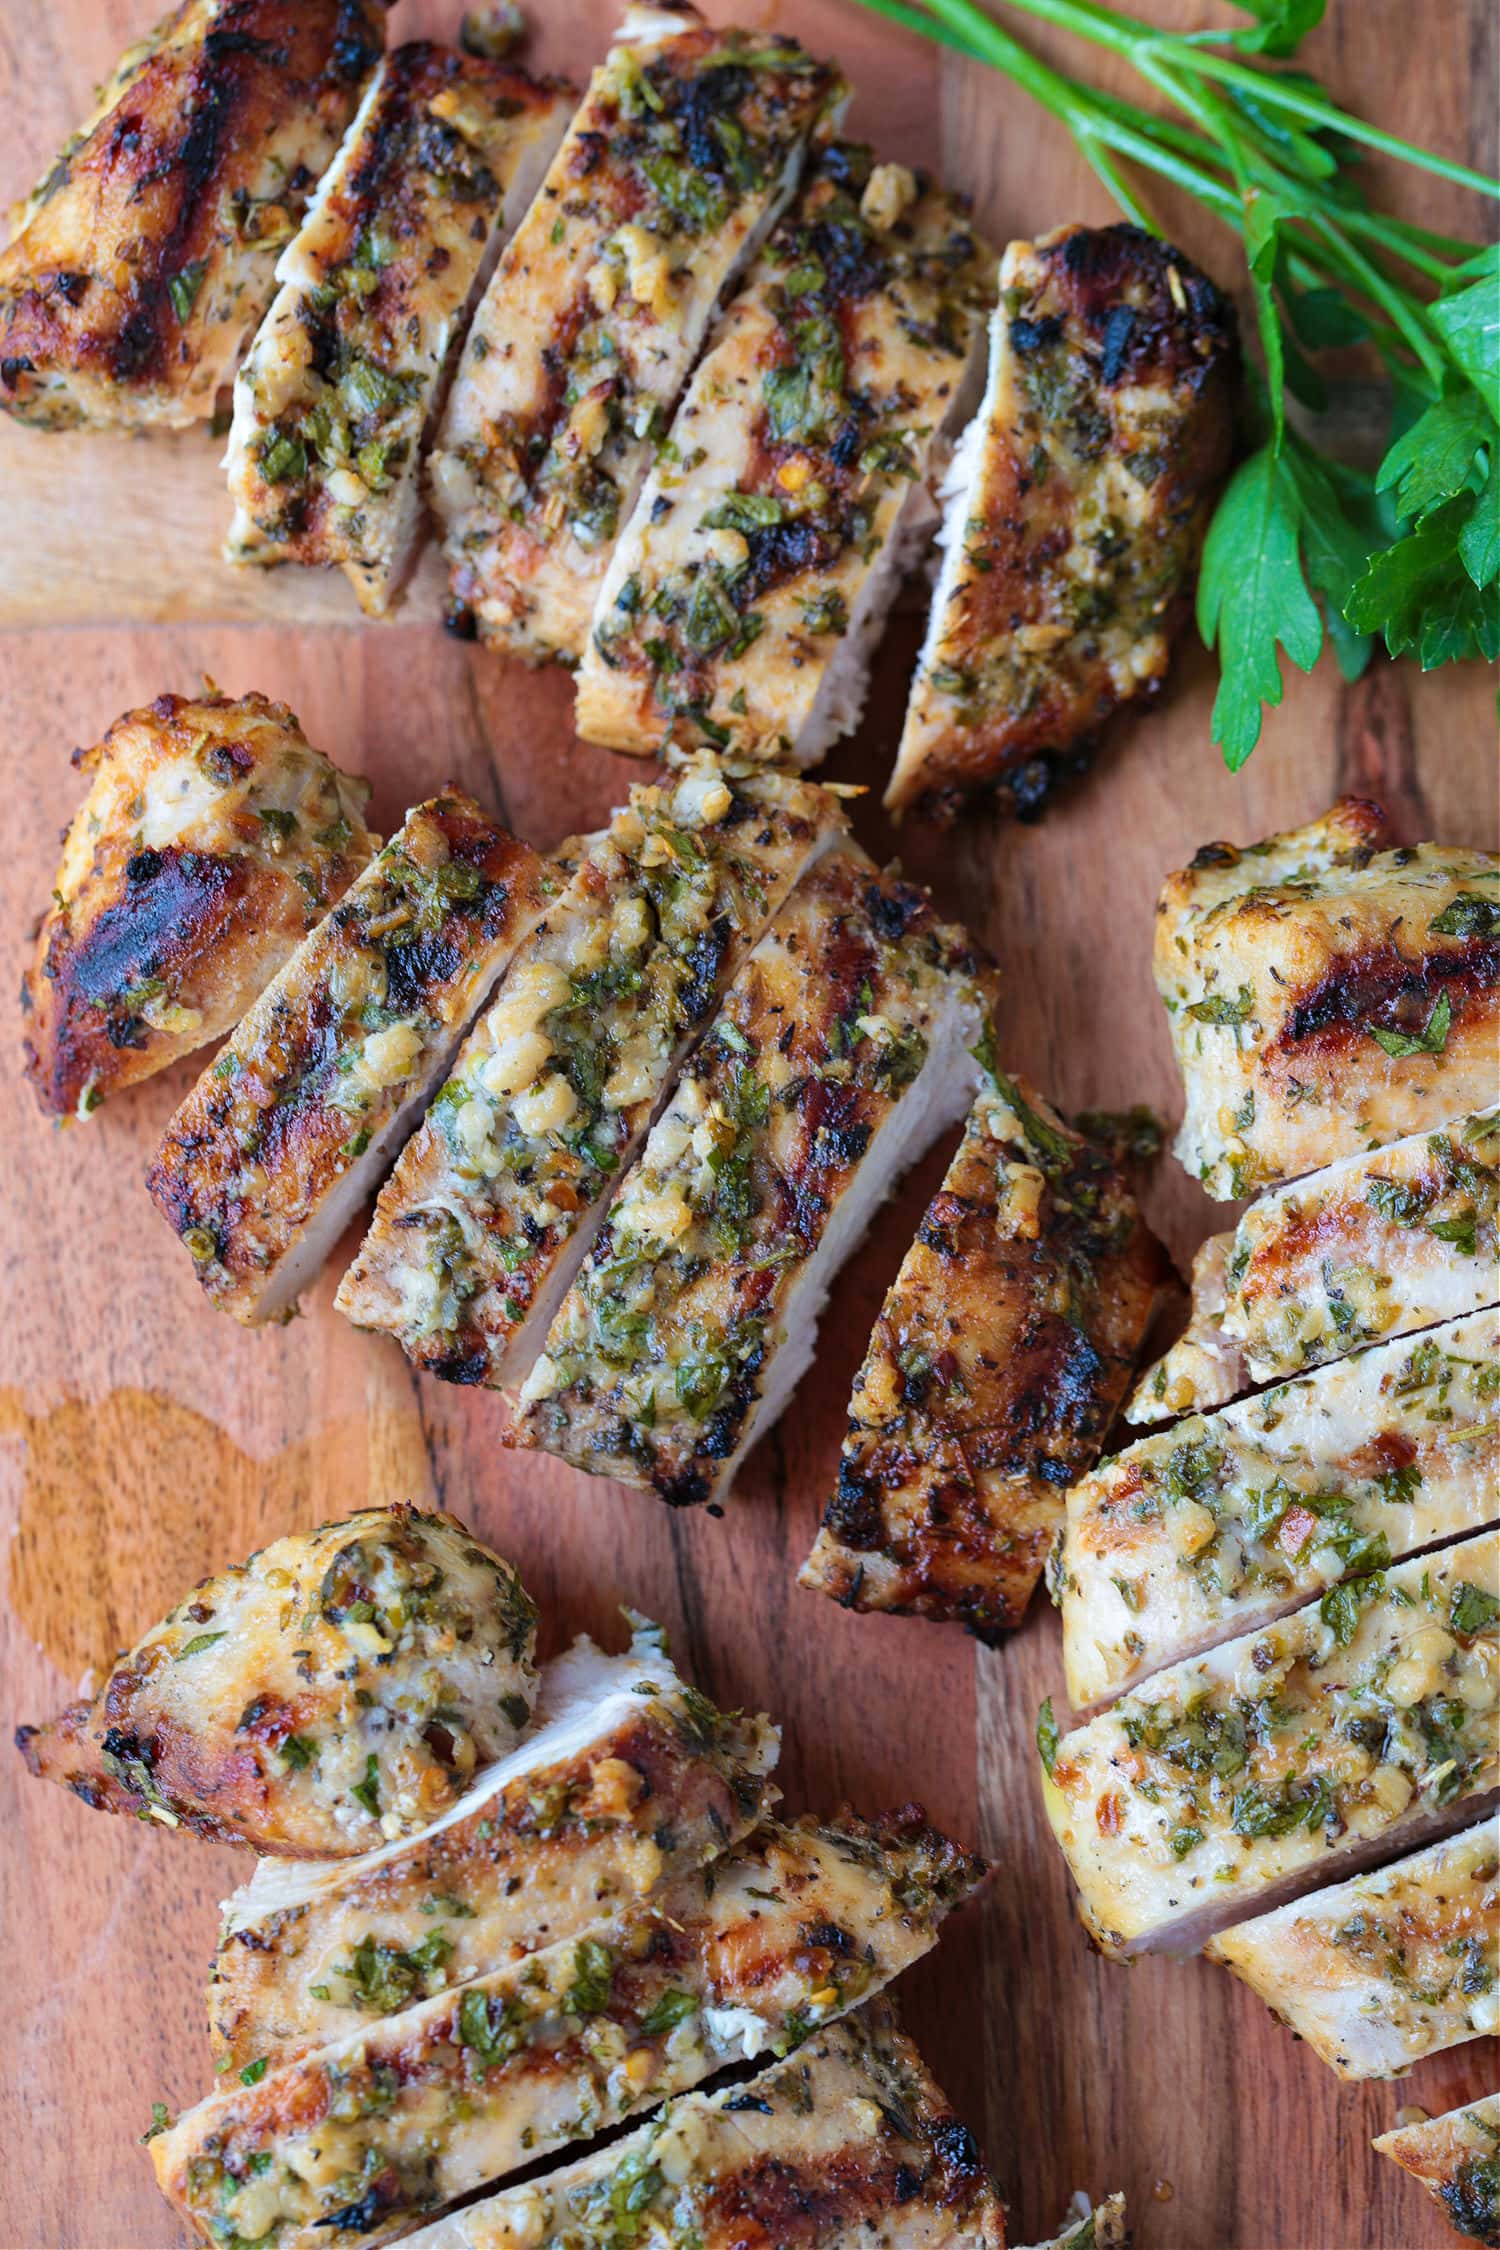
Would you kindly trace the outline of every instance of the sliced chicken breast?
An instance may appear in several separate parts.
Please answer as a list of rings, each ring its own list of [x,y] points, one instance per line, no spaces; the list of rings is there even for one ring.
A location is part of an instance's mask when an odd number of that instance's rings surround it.
[[[641,2246],[691,2244],[694,2250],[855,2250],[1004,2250],[1003,2214],[972,2137],[958,2119],[883,1999],[804,2039],[794,2052],[744,2082],[714,2095],[687,2094],[647,2124],[597,2154],[454,2212],[409,2238],[413,2250],[578,2250],[620,2239],[614,2215],[626,2212]]]
[[[853,845],[826,856],[807,874],[741,972],[612,1207],[522,1389],[513,1442],[545,1449],[588,1473],[616,1477],[681,1506],[723,1499],[749,1446],[776,1419],[811,1360],[818,1318],[832,1279],[898,1176],[969,1104],[992,981],[961,930],[938,923],[927,895],[877,871]]]
[[[27,1071],[42,1109],[63,1119],[86,1117],[117,1090],[147,1078],[228,1031],[380,847],[363,820],[367,785],[344,774],[307,741],[292,711],[257,694],[232,699],[211,689],[198,699],[167,695],[118,719],[97,746],[74,752],[73,764],[88,779],[88,793],[64,835],[62,857],[22,990]]]
[[[539,1949],[579,1935],[599,1919],[643,1900],[743,1839],[771,1809],[779,1736],[769,1719],[722,1713],[677,1676],[655,1627],[642,1626],[628,1655],[609,1658],[586,1639],[542,1670],[532,1729],[421,1832],[332,1866],[263,1860],[252,1881],[227,1902],[207,2005],[215,2053],[236,2071],[263,2057],[277,2064]]]
[[[1182,1333],[1141,1378],[1124,1406],[1124,1418],[1132,1424],[1153,1424],[1190,1411],[1206,1411],[1234,1399],[1251,1387],[1251,1377],[1241,1350],[1226,1334],[1222,1323],[1228,1295],[1228,1264],[1234,1248],[1233,1233],[1208,1236],[1192,1258],[1189,1319]]]
[[[225,550],[230,561],[341,566],[368,614],[386,615],[410,570],[421,534],[420,457],[469,319],[502,248],[532,201],[577,99],[571,89],[425,42],[414,42],[383,60],[299,232],[277,263],[278,293],[236,380],[227,462],[235,513]]]
[[[664,743],[727,745],[735,754],[810,766],[858,723],[868,666],[905,566],[935,517],[928,484],[951,431],[971,408],[982,368],[984,311],[993,297],[993,254],[974,236],[965,204],[898,165],[876,164],[869,149],[840,141],[822,152],[797,203],[766,245],[699,366],[607,570],[580,674],[576,721],[582,738],[649,756]]]
[[[1222,1638],[1256,1629],[1355,1571],[1366,1571],[1493,1522],[1500,1514],[1500,1314],[1490,1310],[1366,1351],[1209,1415],[1193,1416],[1137,1442],[1076,1484],[1067,1496],[1067,1526],[1052,1580],[1062,1611],[1066,1688],[1075,1710],[1095,1705]]]
[[[1271,1381],[1335,1358],[1360,1344],[1410,1333],[1500,1297],[1500,1111],[1490,1107],[1365,1155],[1347,1157],[1323,1171],[1260,1198],[1244,1213],[1233,1236],[1219,1237],[1218,1290],[1205,1296],[1195,1267],[1192,1334],[1211,1363],[1239,1371],[1235,1388]],[[1153,1420],[1188,1403],[1183,1390],[1204,1387],[1180,1345],[1145,1376],[1128,1412],[1132,1420]]]
[[[1417,2178],[1436,2202],[1455,2233],[1496,2250],[1500,2243],[1500,2095],[1490,2095],[1467,2107],[1381,2135],[1372,2145]]]
[[[16,1741],[32,1773],[59,1782],[88,1804],[274,1854],[335,1859],[423,1829],[459,1797],[480,1765],[511,1751],[536,1702],[535,1609],[512,1569],[450,1516],[401,1506],[373,1510],[279,1540],[200,1586],[118,1662],[95,1702],[75,1705],[48,1726],[21,1728]]]
[[[185,0],[147,40],[122,59],[96,112],[70,142],[24,208],[18,232],[0,254],[0,406],[39,428],[182,426],[208,417],[273,293],[276,253],[296,229],[317,180],[333,155],[384,44],[384,10],[375,0]]]
[[[1500,1837],[1493,1818],[1383,1868],[1236,1926],[1211,1941],[1206,1952],[1249,1984],[1285,2024],[1344,2079],[1397,2078],[1424,2058],[1500,2029]]]
[[[606,830],[576,850],[576,869],[511,965],[379,1198],[372,1226],[335,1302],[359,1326],[393,1332],[415,1364],[449,1381],[517,1385],[529,1370],[602,1218],[613,1185],[637,1154],[675,1076],[752,949],[804,871],[848,830],[841,803],[826,790],[775,774],[735,778],[704,754],[659,784],[635,789]]]
[[[793,195],[808,145],[846,98],[838,75],[781,34],[709,27],[691,6],[630,5],[536,200],[501,261],[472,326],[430,467],[431,495],[444,527],[456,614],[483,638],[531,660],[581,658],[607,559],[629,516],[712,316]]]
[[[288,1314],[397,1150],[494,981],[547,908],[542,861],[463,794],[450,790],[417,807],[337,907],[318,925],[246,1017],[174,1116],[147,1181],[158,1207],[191,1254],[198,1279],[213,1302],[249,1326]]]
[[[1500,1071],[1500,862],[1494,854],[1435,844],[1393,848],[1379,807],[1344,798],[1319,820],[1251,847],[1206,845],[1189,868],[1169,877],[1158,902],[1154,965],[1188,1099],[1175,1153],[1213,1195],[1230,1200],[1419,1132],[1494,1102]]]
[[[180,2217],[215,2239],[229,2227],[241,2241],[274,2236],[278,2250],[322,2250],[334,2229],[345,2246],[388,2240],[457,2197],[697,2084],[731,2059],[789,2046],[868,1999],[935,1943],[940,1921],[977,1883],[983,1867],[908,1810],[886,1821],[775,1824],[638,1911],[356,2032],[317,2053],[211,2096],[150,2142],[159,2183]]]
[[[1166,1260],[1139,1215],[1123,1174],[1022,1081],[987,1074],[958,1151],[887,1296],[851,1400],[837,1490],[799,1582],[850,1607],[956,1619],[989,1641],[1021,1621],[1062,1515],[1064,1488],[1095,1461],[1145,1333]]]
[[[988,392],[946,479],[942,567],[886,804],[951,815],[969,790],[999,789],[1012,810],[1034,816],[1061,777],[1087,763],[1097,731],[1120,705],[1155,694],[1166,675],[1172,639],[1185,618],[1206,525],[1231,459],[1238,351],[1233,307],[1180,252],[1129,224],[1097,229],[1074,226],[1006,248],[992,330]]]
[[[1187,1951],[1247,1910],[1266,1911],[1325,1871],[1343,1876],[1391,1847],[1409,1849],[1472,1818],[1500,1780],[1500,1598],[1497,1593],[1500,1541],[1489,1531],[1444,1550],[1344,1584],[1286,1618],[1157,1674],[1147,1685],[1059,1742],[1043,1713],[1044,1795],[1049,1816],[1079,1888],[1081,1918],[1104,1950],[1119,1957],[1146,1950]]]

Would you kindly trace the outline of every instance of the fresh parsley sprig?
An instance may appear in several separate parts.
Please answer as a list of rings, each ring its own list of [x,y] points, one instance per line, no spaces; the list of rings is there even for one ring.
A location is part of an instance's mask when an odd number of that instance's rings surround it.
[[[1329,638],[1347,678],[1362,672],[1375,637],[1429,669],[1465,658],[1500,658],[1500,251],[1438,234],[1371,208],[1351,170],[1368,148],[1494,198],[1500,183],[1391,135],[1340,109],[1312,76],[1284,65],[1323,15],[1326,0],[1235,0],[1255,21],[1244,28],[1174,35],[1094,0],[1003,0],[1006,8],[1074,34],[1126,61],[1170,111],[1162,115],[1052,69],[973,0],[862,0],[881,15],[999,69],[1063,122],[1125,213],[1160,232],[1130,166],[1186,191],[1241,234],[1265,372],[1253,379],[1260,440],[1232,477],[1209,527],[1198,591],[1198,628],[1221,662],[1212,733],[1235,771],[1259,741],[1265,709],[1283,700],[1282,656],[1309,671]],[[1330,456],[1288,414],[1288,397],[1316,416],[1329,403],[1319,355],[1360,343],[1375,349],[1389,378],[1390,442],[1373,471]]]

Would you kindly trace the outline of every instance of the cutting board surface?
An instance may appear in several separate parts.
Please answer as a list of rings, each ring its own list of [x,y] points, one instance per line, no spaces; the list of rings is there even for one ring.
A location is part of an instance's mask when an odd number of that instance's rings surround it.
[[[679,1513],[498,1445],[496,1402],[414,1376],[395,1348],[358,1335],[333,1314],[327,1279],[288,1328],[253,1336],[208,1313],[141,1184],[157,1135],[193,1076],[186,1065],[65,1134],[43,1124],[20,1077],[13,1014],[0,1063],[0,1650],[5,1727],[50,1713],[199,1576],[285,1530],[400,1496],[455,1509],[514,1560],[543,1610],[549,1649],[584,1629],[619,1646],[623,1603],[661,1619],[686,1670],[722,1703],[770,1708],[785,1724],[784,1785],[792,1805],[880,1807],[910,1798],[999,1861],[992,1889],[901,1988],[910,2026],[986,2147],[1021,2244],[1051,2233],[1073,2189],[1127,2189],[1138,2250],[1417,2250],[1452,2240],[1418,2191],[1368,2149],[1406,2102],[1436,2113],[1495,2086],[1496,2041],[1428,2062],[1400,2086],[1343,2087],[1226,1975],[1202,1963],[1108,1967],[1086,1948],[1037,1795],[1032,1731],[1039,1698],[1061,1692],[1056,1620],[1044,1603],[1004,1649],[983,1652],[957,1630],[845,1614],[792,1584],[833,1479],[848,1387],[881,1296],[945,1159],[939,1150],[882,1216],[834,1291],[815,1372],[747,1467],[725,1521]],[[315,742],[371,779],[378,826],[451,775],[541,846],[602,819],[638,768],[574,742],[566,678],[522,671],[439,630],[440,576],[430,555],[400,623],[365,627],[339,580],[233,576],[215,560],[223,498],[207,435],[159,443],[52,439],[0,424],[0,710],[9,779],[0,932],[11,994],[77,793],[67,754],[125,708],[201,676],[289,700]],[[1492,683],[1381,666],[1348,688],[1328,660],[1290,691],[1246,773],[1229,778],[1207,740],[1212,667],[1188,645],[1161,706],[1118,738],[1089,781],[1031,830],[976,812],[944,836],[909,826],[900,856],[998,954],[1007,980],[1001,1049],[1067,1108],[1180,1105],[1149,970],[1152,905],[1163,874],[1214,836],[1245,840],[1314,815],[1346,789],[1383,798],[1405,837],[1496,843]],[[239,1857],[96,1815],[29,1781],[9,1754],[0,1760],[0,1951],[9,2031],[0,2061],[0,2243],[136,2250],[178,2241],[137,2142],[155,2097],[182,2107],[209,2084],[202,1993],[219,1900],[246,1872]],[[1114,213],[1060,131],[996,77],[945,58],[840,0],[749,0],[742,14],[840,54],[857,90],[851,125],[896,158],[943,167],[996,240]],[[1354,108],[1472,163],[1490,162],[1497,17],[1485,0],[1336,0],[1305,57]],[[161,0],[4,0],[0,10],[0,199],[21,192],[65,137],[121,45],[150,26]],[[861,738],[835,755],[829,778],[880,782],[896,740],[918,621],[904,616],[887,639]],[[538,13],[537,64],[581,75],[608,41],[608,0]],[[1181,1261],[1210,1228],[1213,1210],[1167,1157],[1151,1179],[1149,1211]],[[1436,184],[1375,176],[1409,216],[1475,233],[1478,210]],[[460,10],[446,0],[401,0],[392,35],[452,35]],[[1232,280],[1233,246],[1189,215],[1186,246]],[[872,850],[898,848],[870,800],[855,821]],[[1162,23],[1202,21],[1191,0],[1148,0]]]

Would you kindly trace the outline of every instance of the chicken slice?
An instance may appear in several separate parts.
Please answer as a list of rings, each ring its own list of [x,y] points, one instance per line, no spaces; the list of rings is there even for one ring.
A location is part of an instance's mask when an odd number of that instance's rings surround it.
[[[745,1843],[633,1912],[360,2030],[315,2053],[208,2097],[150,2143],[159,2183],[179,2216],[208,2234],[257,2241],[273,2233],[278,2250],[321,2250],[333,2228],[344,2246],[387,2240],[460,2195],[696,2085],[737,2055],[749,2059],[796,2042],[870,1998],[935,1944],[941,1919],[975,1887],[984,1867],[932,1829],[912,1807],[881,1822],[767,1824]]]
[[[589,2250],[622,2240],[614,2221],[624,2211],[641,2246],[692,2244],[694,2250],[855,2250],[1004,2250],[1003,2214],[970,2132],[957,2120],[886,2000],[878,1999],[806,2039],[791,2055],[715,2095],[690,2094],[604,2151],[463,2208],[408,2238],[412,2250]]]
[[[1097,731],[1120,705],[1157,692],[1167,672],[1171,641],[1186,616],[1203,533],[1231,457],[1237,349],[1232,306],[1180,252],[1128,224],[1096,230],[1074,225],[1006,248],[992,330],[988,392],[945,480],[941,570],[886,803],[900,813],[914,804],[950,816],[969,790],[996,787],[1021,815],[1035,814],[1059,779],[1086,763]]]
[[[1344,2079],[1398,2077],[1424,2058],[1500,2029],[1497,1960],[1500,1956],[1500,1843],[1493,1818],[1396,1862],[1241,1924],[1213,1939],[1205,1951],[1249,1984],[1286,2025]]]
[[[1045,1707],[1041,1729],[1047,1812],[1079,1888],[1081,1917],[1102,1948],[1119,1957],[1146,1950],[1187,1951],[1246,1910],[1265,1911],[1330,1867],[1344,1874],[1392,1847],[1409,1849],[1474,1817],[1480,1797],[1500,1783],[1500,1600],[1496,1594],[1500,1542],[1488,1531],[1445,1550],[1336,1587],[1284,1619],[1162,1672],[1087,1725],[1057,1741]]]
[[[1169,876],[1158,903],[1154,966],[1188,1100],[1175,1153],[1215,1197],[1232,1199],[1438,1125],[1494,1101],[1500,1078],[1500,859],[1491,853],[1434,844],[1392,848],[1379,807],[1344,798],[1319,820],[1251,847],[1206,845],[1187,869]]]
[[[1124,2196],[1116,2193],[1081,2217],[1066,2224],[1062,2233],[1045,2244],[1035,2246],[1035,2250],[1129,2250]]]
[[[158,1207],[191,1254],[199,1280],[213,1302],[249,1326],[287,1315],[398,1148],[495,979],[547,908],[539,857],[458,792],[448,791],[409,812],[402,828],[280,972],[175,1114],[147,1180]]]
[[[1166,1260],[1140,1217],[1122,1173],[1023,1082],[994,1074],[981,1089],[953,1162],[887,1295],[851,1400],[838,1487],[799,1582],[850,1607],[955,1619],[990,1641],[1021,1621],[1062,1515],[1064,1488],[1096,1460],[1146,1329]]]
[[[798,202],[770,239],[698,368],[606,573],[579,678],[577,725],[583,739],[650,755],[664,742],[729,745],[735,754],[810,766],[859,721],[873,651],[906,564],[934,521],[929,482],[950,431],[972,406],[983,360],[983,313],[993,297],[993,254],[974,236],[965,204],[897,165],[875,163],[868,148],[837,142],[822,153]]]
[[[1209,1415],[1193,1416],[1130,1446],[1075,1485],[1067,1497],[1067,1528],[1052,1580],[1061,1605],[1067,1695],[1076,1710],[1096,1704],[1230,1634],[1250,1632],[1334,1585],[1350,1570],[1368,1570],[1494,1521],[1500,1511],[1500,1312],[1489,1310],[1365,1351]]]
[[[99,744],[72,756],[90,786],[64,837],[62,858],[22,991],[27,1071],[43,1111],[65,1119],[88,1117],[112,1092],[141,1081],[229,1030],[380,847],[362,821],[367,785],[344,774],[307,741],[292,711],[257,694],[232,699],[209,689],[196,700],[169,694],[116,720]]]
[[[1500,1285],[1500,1112],[1492,1107],[1333,1166],[1260,1198],[1244,1213],[1233,1235],[1213,1238],[1219,1283],[1204,1290],[1195,1264],[1193,1320],[1186,1337],[1145,1376],[1127,1411],[1131,1420],[1155,1420],[1192,1402],[1184,1391],[1204,1389],[1203,1378],[1183,1361],[1191,1337],[1209,1361],[1236,1371],[1233,1388],[1272,1381],[1336,1358],[1363,1342],[1400,1336],[1496,1300]]]
[[[572,90],[426,42],[414,42],[384,60],[298,234],[277,263],[279,290],[237,380],[226,464],[235,511],[225,551],[232,562],[339,564],[368,614],[386,615],[409,573],[421,535],[420,457],[471,314],[505,242],[530,204],[572,111]]]
[[[838,75],[781,34],[709,27],[691,6],[629,6],[540,192],[500,263],[472,326],[429,469],[433,501],[444,528],[456,613],[485,639],[531,660],[582,657],[606,561],[631,511],[713,314],[792,197],[809,141],[846,98]]]
[[[734,779],[705,754],[659,785],[635,788],[606,831],[579,848],[576,871],[508,970],[379,1198],[372,1226],[338,1293],[337,1306],[361,1327],[394,1332],[414,1364],[452,1381],[508,1386],[527,1374],[603,1216],[612,1185],[633,1160],[687,1053],[706,1027],[725,989],[803,872],[848,830],[840,801],[819,787],[769,773]]]
[[[1231,1233],[1208,1236],[1193,1257],[1190,1287],[1190,1315],[1185,1329],[1161,1358],[1148,1367],[1124,1406],[1124,1419],[1134,1424],[1151,1424],[1191,1411],[1206,1411],[1235,1398],[1251,1387],[1251,1378],[1242,1353],[1222,1328],[1228,1290],[1228,1264],[1235,1240]]]
[[[926,894],[878,872],[853,845],[817,862],[746,963],[614,1203],[522,1389],[513,1442],[549,1451],[590,1473],[615,1477],[681,1505],[722,1500],[753,1441],[775,1421],[811,1359],[818,1320],[832,1278],[901,1172],[969,1105],[977,1070],[971,1053],[983,1032],[992,981],[961,930],[938,923]]]
[[[263,1861],[251,1882],[228,1900],[208,1997],[214,2051],[237,2071],[263,2056],[278,2064],[357,2028],[368,2016],[390,2014],[545,1946],[580,1935],[601,1916],[640,1901],[743,1839],[771,1809],[779,1736],[769,1719],[723,1714],[674,1672],[657,1629],[642,1624],[629,1655],[609,1658],[586,1639],[542,1670],[532,1729],[423,1831],[334,1866]]]
[[[205,1581],[119,1661],[94,1703],[75,1705],[48,1726],[21,1728],[16,1741],[32,1774],[62,1783],[88,1804],[269,1853],[324,1859],[350,1855],[422,1829],[461,1795],[480,1764],[510,1752],[536,1701],[535,1609],[512,1569],[451,1517],[404,1506],[372,1510],[273,1542],[241,1564]]]
[[[1500,2243],[1500,2095],[1490,2095],[1464,2109],[1389,2132],[1372,2142],[1376,2150],[1394,2160],[1423,2184],[1457,2234],[1496,2250]]]
[[[19,232],[0,253],[0,406],[39,428],[183,426],[208,417],[273,293],[276,253],[296,229],[315,183],[333,155],[384,44],[384,7],[369,0],[183,0],[149,39],[123,57],[95,114],[70,142],[22,211]]]

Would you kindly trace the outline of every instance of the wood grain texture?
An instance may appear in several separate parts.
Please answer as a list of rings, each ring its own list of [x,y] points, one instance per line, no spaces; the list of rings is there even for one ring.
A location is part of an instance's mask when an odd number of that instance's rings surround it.
[[[792,1803],[886,1805],[912,1795],[999,1860],[995,1885],[902,1989],[912,2030],[988,2147],[1022,2243],[1049,2232],[1074,2186],[1127,2188],[1141,2250],[1425,2250],[1451,2239],[1425,2199],[1367,2147],[1407,2100],[1437,2112],[1495,2085],[1495,2041],[1431,2062],[1397,2088],[1347,2089],[1276,2027],[1250,1994],[1204,1963],[1109,1967],[1088,1952],[1040,1812],[1031,1739],[1038,1698],[1061,1691],[1055,1620],[1045,1610],[998,1653],[921,1623],[848,1617],[791,1584],[834,1474],[850,1375],[943,1152],[886,1212],[834,1293],[817,1369],[746,1471],[726,1522],[682,1515],[497,1446],[494,1402],[414,1377],[394,1348],[358,1336],[332,1314],[330,1277],[285,1331],[250,1336],[208,1313],[141,1185],[160,1127],[192,1078],[188,1065],[66,1134],[43,1125],[20,1079],[13,1019],[0,1072],[6,1198],[0,1226],[0,1638],[6,1727],[48,1713],[198,1576],[269,1536],[383,1498],[442,1499],[512,1557],[545,1611],[550,1646],[583,1629],[616,1638],[621,1601],[661,1617],[688,1669],[721,1700],[770,1706],[786,1723],[785,1783]],[[12,780],[0,893],[0,934],[11,992],[77,790],[66,756],[126,706],[200,675],[285,697],[321,747],[372,778],[377,825],[451,775],[542,845],[603,814],[638,768],[573,742],[567,680],[525,673],[443,637],[416,602],[403,624],[327,629],[352,613],[339,584],[265,580],[273,622],[244,622],[211,555],[212,480],[176,481],[156,447],[128,447],[129,537],[97,576],[80,566],[80,529],[120,535],[105,458],[9,429],[0,434],[4,614],[29,628],[0,634],[0,717]],[[1162,874],[1212,835],[1245,839],[1318,812],[1343,787],[1383,793],[1406,833],[1495,843],[1494,712],[1486,679],[1381,668],[1349,690],[1328,663],[1298,680],[1245,775],[1231,781],[1207,744],[1211,667],[1188,647],[1167,699],[1042,826],[1025,831],[978,813],[946,836],[903,830],[901,857],[997,950],[1007,975],[1004,1051],[1068,1107],[1179,1101],[1148,967],[1152,902]],[[11,2026],[0,2068],[0,2243],[142,2250],[177,2239],[135,2142],[156,2096],[177,2107],[204,2091],[209,2069],[201,1996],[219,1899],[245,1871],[237,1857],[86,1813],[0,1755],[0,1936]],[[992,77],[944,60],[837,0],[744,8],[842,56],[858,90],[852,122],[894,156],[941,162],[998,237],[1110,210],[1057,131]],[[1339,0],[1307,56],[1356,107],[1474,162],[1489,163],[1497,17],[1485,0],[1414,13],[1400,0]],[[158,0],[8,0],[0,13],[0,195],[19,190],[61,140],[120,44],[150,23]],[[878,780],[894,749],[917,627],[904,618],[888,639],[861,742],[835,757],[833,778]],[[608,0],[582,0],[545,23],[539,61],[579,73],[606,42]],[[1151,1214],[1181,1259],[1208,1228],[1211,1207],[1167,1160],[1150,1185]],[[1400,207],[1435,224],[1477,227],[1464,198],[1403,175]],[[44,521],[20,509],[10,463],[23,443],[63,495]],[[452,30],[457,4],[402,0],[395,35]],[[1194,219],[1187,246],[1224,274],[1226,244]],[[1150,0],[1161,21],[1200,20],[1191,0]],[[868,803],[857,823],[874,850],[894,841]]]

